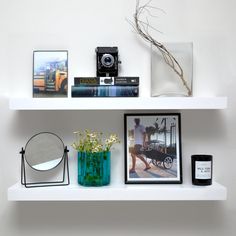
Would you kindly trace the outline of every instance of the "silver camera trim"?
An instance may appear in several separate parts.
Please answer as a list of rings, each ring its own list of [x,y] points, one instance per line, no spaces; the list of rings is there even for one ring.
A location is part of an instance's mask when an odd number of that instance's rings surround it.
[[[101,62],[104,67],[109,68],[113,66],[115,61],[114,57],[110,54],[103,54],[102,59],[101,57]],[[110,58],[111,60],[111,61],[108,65],[105,61],[106,58]]]

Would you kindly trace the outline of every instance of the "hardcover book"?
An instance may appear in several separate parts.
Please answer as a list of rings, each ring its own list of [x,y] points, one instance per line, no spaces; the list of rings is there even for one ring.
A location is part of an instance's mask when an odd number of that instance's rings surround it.
[[[75,77],[74,80],[74,84],[75,86],[80,85],[92,86],[97,85],[109,86],[113,85],[126,86],[138,86],[139,84],[139,77],[129,77],[125,76],[127,77]]]
[[[72,86],[71,93],[72,93],[71,96],[74,97],[138,97],[139,95],[139,86]]]

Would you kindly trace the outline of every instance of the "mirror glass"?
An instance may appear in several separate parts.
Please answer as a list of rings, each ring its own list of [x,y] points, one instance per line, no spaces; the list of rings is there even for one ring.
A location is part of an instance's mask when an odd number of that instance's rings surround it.
[[[56,167],[62,161],[64,154],[64,145],[61,139],[56,135],[52,133],[47,132],[43,132],[38,134],[37,134],[30,138],[25,147],[25,158],[27,162],[33,169],[41,171],[50,170]]]

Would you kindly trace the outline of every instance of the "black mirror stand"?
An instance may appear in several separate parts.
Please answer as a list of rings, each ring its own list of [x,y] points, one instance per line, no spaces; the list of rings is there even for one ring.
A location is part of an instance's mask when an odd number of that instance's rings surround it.
[[[39,182],[27,182],[26,166],[25,165],[26,161],[25,160],[25,150],[22,148],[20,152],[21,156],[21,184],[25,186],[26,188],[41,187],[63,186],[69,185],[70,183],[69,173],[68,154],[69,151],[66,146],[64,149],[63,161],[62,159],[63,165],[63,169],[62,180],[57,181]],[[38,170],[33,170],[36,171]]]

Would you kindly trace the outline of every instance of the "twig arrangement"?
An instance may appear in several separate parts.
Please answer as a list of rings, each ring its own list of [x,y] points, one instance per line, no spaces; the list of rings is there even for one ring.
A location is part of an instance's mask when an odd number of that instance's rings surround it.
[[[145,40],[149,42],[155,47],[159,50],[163,57],[166,64],[171,67],[172,70],[177,74],[179,78],[182,82],[188,93],[188,97],[192,95],[192,91],[184,77],[184,73],[182,68],[176,59],[168,50],[164,45],[153,38],[149,32],[150,29],[160,32],[160,31],[151,26],[149,22],[148,17],[145,18],[145,20],[142,20],[144,14],[148,14],[151,18],[156,16],[152,14],[152,10],[158,10],[164,12],[163,10],[154,6],[150,4],[152,0],[148,1],[146,4],[142,5],[140,4],[140,0],[136,0],[136,9],[134,15],[134,22],[129,21],[129,22],[137,33],[139,35]]]

